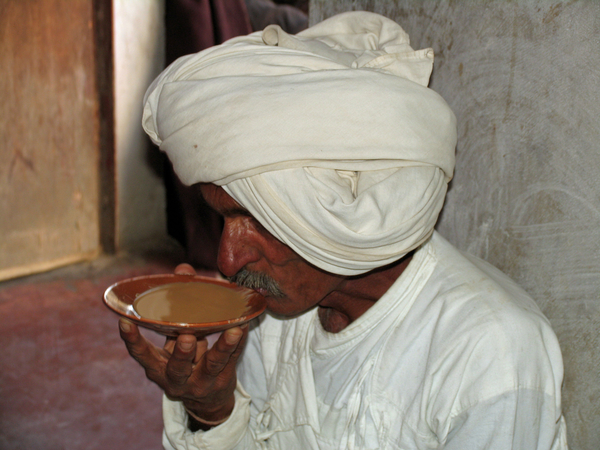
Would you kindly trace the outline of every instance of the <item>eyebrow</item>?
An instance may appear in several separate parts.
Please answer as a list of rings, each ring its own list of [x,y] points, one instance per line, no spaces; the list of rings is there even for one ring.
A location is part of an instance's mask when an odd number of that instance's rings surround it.
[[[239,205],[235,206],[228,206],[220,208],[216,208],[207,202],[205,202],[211,209],[223,217],[228,216],[244,216],[253,217],[251,213],[246,209]]]
[[[240,206],[241,207],[237,207],[225,208],[224,210],[220,211],[219,212],[223,215],[239,215],[248,216],[252,217],[252,216],[249,211]]]
[[[234,200],[235,205],[228,207],[226,206],[222,208],[215,207],[211,202],[209,202],[203,193],[201,187],[200,189],[199,196],[202,202],[211,209],[217,213],[222,216],[231,215],[239,215],[253,217],[249,211],[240,205]]]

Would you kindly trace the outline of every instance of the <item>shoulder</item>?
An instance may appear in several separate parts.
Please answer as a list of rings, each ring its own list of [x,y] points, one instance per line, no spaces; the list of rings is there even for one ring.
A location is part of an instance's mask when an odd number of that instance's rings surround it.
[[[560,385],[562,381],[562,358],[556,337],[547,320],[531,298],[504,274],[481,260],[461,253],[440,237],[435,235],[423,251],[427,251],[431,274],[418,295],[405,319],[390,331],[381,356],[382,361],[398,360],[399,364],[382,364],[374,381],[392,388],[402,377],[402,373],[409,372],[412,383],[405,384],[428,410],[417,414],[427,414],[430,422],[435,417],[449,417],[477,404],[508,392],[529,389],[560,398]]]

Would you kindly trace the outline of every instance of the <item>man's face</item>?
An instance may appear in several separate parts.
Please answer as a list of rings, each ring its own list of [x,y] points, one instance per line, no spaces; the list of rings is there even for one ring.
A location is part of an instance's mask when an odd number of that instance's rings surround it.
[[[241,282],[245,278],[253,284],[255,275],[272,279],[279,289],[279,293],[272,289],[255,289],[266,296],[268,309],[274,313],[286,316],[293,316],[312,308],[336,289],[345,278],[322,271],[307,262],[286,245],[276,239],[240,205],[220,187],[210,184],[203,184],[200,188],[203,196],[209,205],[224,217],[224,226],[218,253],[218,268],[226,277],[234,277],[234,281]],[[258,282],[263,286],[269,286]]]

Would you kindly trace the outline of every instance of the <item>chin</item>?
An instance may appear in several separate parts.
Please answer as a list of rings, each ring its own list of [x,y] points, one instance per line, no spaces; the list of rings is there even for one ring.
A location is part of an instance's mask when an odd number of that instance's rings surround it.
[[[279,298],[267,297],[267,311],[272,315],[277,316],[281,318],[292,318],[300,315],[307,311],[304,310],[298,310],[297,308],[293,308],[287,305],[288,299],[286,298]]]

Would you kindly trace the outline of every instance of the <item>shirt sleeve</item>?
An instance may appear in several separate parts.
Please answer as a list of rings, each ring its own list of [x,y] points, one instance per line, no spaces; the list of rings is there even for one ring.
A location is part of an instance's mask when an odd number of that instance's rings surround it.
[[[188,429],[188,418],[184,408],[182,402],[169,400],[165,395],[163,399],[163,412],[164,428],[162,441],[165,450],[206,450],[251,449],[256,447],[249,425],[250,419],[250,397],[238,381],[235,393],[235,406],[229,418],[223,423],[207,431],[201,431],[193,432]]]
[[[492,450],[567,450],[565,423],[563,417],[556,412],[554,398],[542,392],[528,389],[522,389],[505,393],[469,408],[452,418],[450,432],[438,450],[477,450],[481,449]]]

